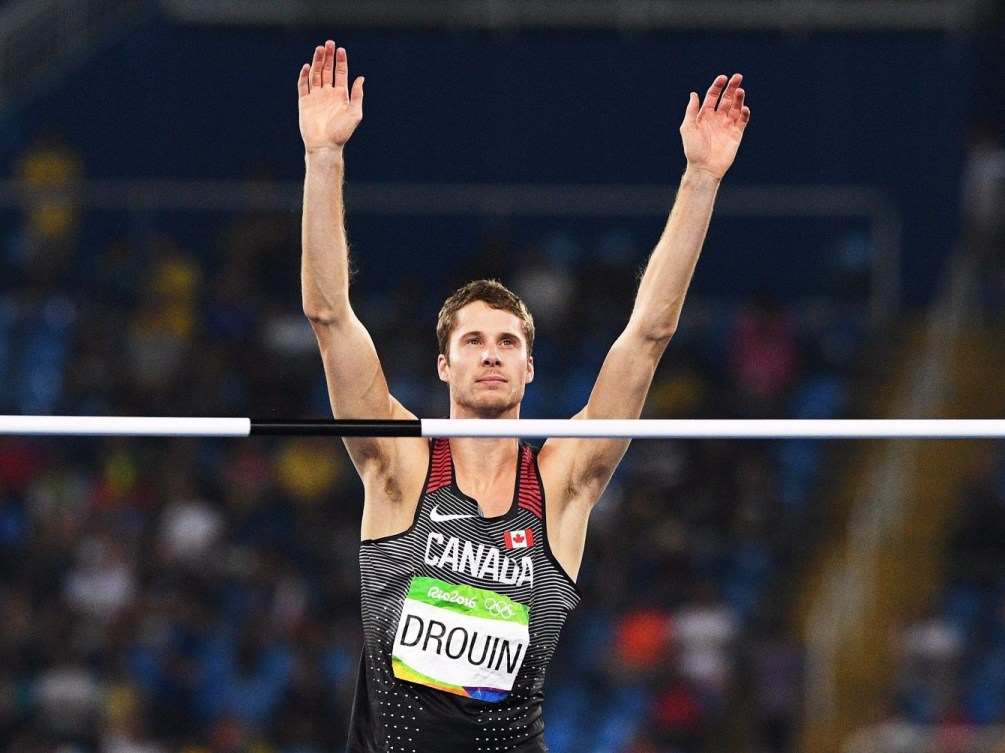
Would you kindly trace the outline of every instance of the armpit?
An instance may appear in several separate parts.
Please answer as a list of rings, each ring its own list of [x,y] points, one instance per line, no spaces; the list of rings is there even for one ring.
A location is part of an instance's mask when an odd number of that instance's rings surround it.
[[[391,475],[386,475],[383,480],[382,489],[383,495],[386,500],[395,504],[400,504],[403,499],[402,489],[398,479]]]

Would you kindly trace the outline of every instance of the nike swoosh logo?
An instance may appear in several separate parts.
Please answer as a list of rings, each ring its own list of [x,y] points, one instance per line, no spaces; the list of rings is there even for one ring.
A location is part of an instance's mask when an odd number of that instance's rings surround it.
[[[437,506],[435,506],[430,512],[430,520],[436,523],[468,518],[474,518],[479,516],[471,514],[443,514],[438,512]]]

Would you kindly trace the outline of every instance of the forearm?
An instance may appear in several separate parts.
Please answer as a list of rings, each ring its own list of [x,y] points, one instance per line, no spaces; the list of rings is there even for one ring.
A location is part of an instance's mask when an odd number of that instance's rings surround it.
[[[673,207],[664,230],[648,262],[639,287],[629,326],[646,339],[666,343],[675,332],[686,293],[695,269],[709,224],[720,180],[707,172],[689,167],[683,175]]]
[[[304,312],[312,321],[330,323],[345,315],[349,310],[348,286],[349,278],[348,247],[345,229],[343,192],[344,162],[341,148],[307,153],[302,226],[302,295]]]

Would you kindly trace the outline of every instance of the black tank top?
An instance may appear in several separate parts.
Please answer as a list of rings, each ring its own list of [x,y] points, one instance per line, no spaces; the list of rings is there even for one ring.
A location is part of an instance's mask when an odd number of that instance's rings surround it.
[[[495,518],[484,518],[476,501],[457,490],[448,439],[432,440],[428,476],[411,527],[403,533],[362,542],[360,552],[364,645],[350,726],[348,753],[486,753],[546,751],[541,705],[546,667],[554,652],[564,620],[580,599],[579,590],[552,555],[546,536],[544,495],[534,449],[520,445],[516,486],[510,511]]]

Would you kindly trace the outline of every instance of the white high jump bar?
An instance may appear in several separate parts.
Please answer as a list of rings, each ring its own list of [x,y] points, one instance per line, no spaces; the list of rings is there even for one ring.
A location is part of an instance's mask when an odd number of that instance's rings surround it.
[[[609,419],[576,420],[566,419],[509,419],[487,420],[461,419],[373,420],[366,419],[326,420],[178,417],[20,416],[3,414],[0,418],[0,435],[69,436],[138,436],[239,437],[277,435],[364,437],[506,437],[545,438],[549,437],[666,439],[671,438],[729,438],[736,439],[801,438],[832,439],[895,438],[1005,438],[1005,419],[643,419],[631,420]]]

